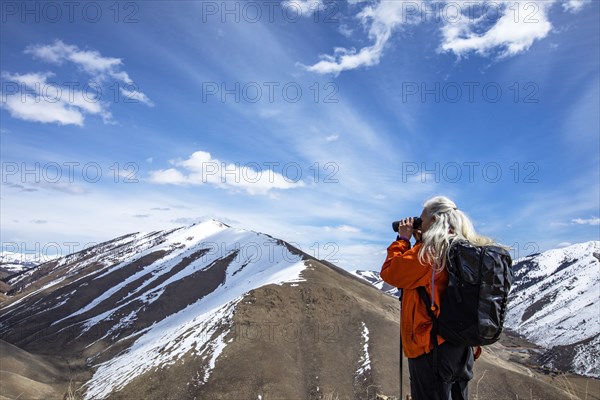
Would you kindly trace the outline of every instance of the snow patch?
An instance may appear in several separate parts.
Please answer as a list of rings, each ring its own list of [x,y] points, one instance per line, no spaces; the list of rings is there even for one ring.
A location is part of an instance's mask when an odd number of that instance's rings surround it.
[[[187,256],[211,243],[235,244],[250,250],[259,240],[263,254],[239,251],[227,267],[225,281],[212,292],[178,312],[165,318],[143,331],[131,346],[110,360],[98,365],[93,377],[86,384],[85,399],[105,399],[114,391],[118,391],[139,375],[183,360],[184,355],[193,354],[205,361],[204,373],[198,376],[194,382],[201,385],[207,382],[220,354],[232,339],[226,341],[235,307],[249,291],[268,284],[279,284],[305,281],[300,275],[306,267],[300,256],[293,254],[276,240],[256,233],[228,228],[213,221],[181,230],[169,236],[159,247],[177,246],[168,258],[162,258],[147,269],[162,267],[155,274],[170,270],[163,263],[174,266]],[[162,288],[172,282],[184,278],[197,270],[201,266],[208,266],[212,262],[232,254],[237,249],[230,248],[219,254],[208,254],[201,260],[194,261],[152,291]],[[99,318],[107,318],[122,305],[86,321],[86,328]],[[107,297],[103,296],[79,310],[75,314],[89,310]],[[135,316],[130,314],[118,323],[123,324],[129,323]],[[156,247],[147,250],[157,251]]]
[[[548,251],[516,260],[512,265],[518,268],[515,272],[515,282],[509,300],[505,326],[518,333],[540,346],[548,349],[560,345],[565,346],[595,338],[587,344],[575,346],[576,355],[573,360],[573,372],[593,376],[600,377],[600,369],[596,358],[600,353],[600,304],[597,297],[600,292],[600,277],[599,270],[600,264],[594,254],[600,251],[600,241],[591,241]]]
[[[363,375],[367,371],[371,370],[371,363],[368,350],[369,342],[369,331],[365,323],[361,320],[362,328],[362,337],[364,342],[363,347],[361,358],[361,364],[356,373],[356,375]]]

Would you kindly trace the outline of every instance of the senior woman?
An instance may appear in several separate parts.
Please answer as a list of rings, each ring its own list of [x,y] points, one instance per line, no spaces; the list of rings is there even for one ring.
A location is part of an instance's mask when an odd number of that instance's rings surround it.
[[[412,400],[468,400],[468,383],[473,377],[474,354],[472,347],[456,346],[446,341],[437,334],[437,361],[433,362],[434,348],[431,336],[432,322],[425,305],[416,288],[421,286],[425,287],[429,298],[437,305],[435,315],[439,315],[439,302],[448,284],[448,273],[446,267],[447,254],[451,238],[462,239],[478,245],[494,244],[493,240],[476,233],[470,220],[451,200],[443,196],[437,196],[425,202],[421,216],[422,222],[420,230],[413,230],[413,217],[408,217],[401,220],[398,229],[398,238],[387,248],[387,257],[382,267],[381,278],[390,285],[403,289],[401,317],[401,336],[404,353],[408,360]],[[412,248],[410,241],[412,235],[417,242]]]

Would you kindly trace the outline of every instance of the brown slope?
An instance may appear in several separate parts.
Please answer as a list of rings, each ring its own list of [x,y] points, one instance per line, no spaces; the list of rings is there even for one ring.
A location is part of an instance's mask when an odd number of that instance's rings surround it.
[[[0,397],[14,399],[61,399],[68,388],[68,370],[49,359],[31,354],[0,339]]]
[[[399,303],[397,299],[386,294],[339,268],[311,260],[302,275],[307,281],[296,284],[268,285],[249,292],[237,306],[230,332],[225,339],[228,344],[220,355],[206,384],[201,383],[207,361],[190,354],[171,366],[142,375],[118,392],[111,395],[110,399],[257,399],[260,394],[263,400],[287,400],[322,399],[332,394],[342,399],[373,399],[376,393],[398,397]],[[475,366],[475,376],[470,386],[471,398],[490,400],[515,399],[570,399],[575,394],[591,400],[598,399],[598,380],[581,381],[578,377],[546,376],[513,361],[515,351],[499,343],[487,348]],[[360,376],[355,375],[360,363],[363,343],[361,321],[369,328],[369,352],[372,370]],[[406,358],[404,359],[404,394],[409,392]]]
[[[318,398],[328,392],[337,394],[342,398],[366,398],[368,385],[380,385],[382,391],[392,394],[398,391],[398,301],[350,274],[324,265],[316,261],[308,261],[308,266],[302,275],[307,281],[296,284],[268,285],[249,292],[236,308],[231,329],[224,342],[230,341],[216,361],[216,366],[205,385],[198,384],[198,376],[202,376],[205,362],[190,355],[169,368],[142,375],[118,393],[112,394],[111,399],[235,399],[258,398],[259,393],[265,399],[303,399]],[[363,345],[361,320],[370,330],[369,350],[373,370],[361,376],[355,376],[360,364]],[[370,387],[370,396],[375,388]]]
[[[554,400],[586,398],[590,400],[600,398],[598,380],[582,378],[571,375],[544,374],[533,368],[528,367],[521,362],[528,362],[528,356],[518,362],[514,361],[520,349],[508,345],[509,339],[505,338],[501,342],[485,347],[482,357],[475,364],[475,375],[470,385],[470,392],[473,398],[506,400],[513,399],[535,399]],[[588,388],[587,398],[585,392],[586,383]]]

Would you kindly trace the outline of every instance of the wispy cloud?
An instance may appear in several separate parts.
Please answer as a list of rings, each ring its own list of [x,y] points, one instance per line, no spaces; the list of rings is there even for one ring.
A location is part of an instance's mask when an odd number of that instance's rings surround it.
[[[34,182],[33,184],[38,187],[68,194],[73,195],[80,195],[87,194],[89,191],[85,188],[75,183],[71,182],[57,181],[59,182],[41,181],[36,183]]]
[[[126,72],[121,70],[123,64],[122,59],[102,56],[98,51],[92,50],[81,50],[77,46],[66,44],[60,40],[55,40],[53,43],[46,45],[37,44],[28,46],[24,52],[44,61],[60,65],[67,61],[75,64],[88,74],[99,80],[104,80],[109,78],[113,78],[128,84],[134,83]]]
[[[341,47],[334,48],[334,55],[320,54],[321,61],[309,66],[299,64],[309,71],[318,73],[339,75],[342,71],[355,69],[361,67],[369,67],[379,63],[386,45],[392,35],[393,31],[404,25],[416,24],[420,23],[419,17],[407,11],[406,0],[400,1],[381,1],[375,5],[371,4],[364,7],[357,15],[364,27],[368,29],[368,37],[373,41],[372,45],[364,47],[357,51],[354,47],[349,49]],[[411,1],[411,3],[421,5],[422,1]]]
[[[189,225],[201,222],[204,220],[200,217],[181,217],[169,221],[176,224]]]
[[[342,225],[334,227],[326,226],[323,228],[327,231],[334,231],[348,233],[356,233],[361,232],[359,228],[347,225]]]
[[[15,118],[44,123],[57,123],[63,125],[74,125],[83,126],[85,114],[101,115],[106,124],[112,120],[112,114],[107,110],[107,105],[96,98],[75,89],[57,86],[49,83],[47,79],[55,75],[51,72],[41,73],[13,74],[6,72],[2,72],[2,77],[5,81],[4,86],[5,90],[2,96],[2,106]],[[64,89],[65,94],[69,90],[69,95],[62,95]]]
[[[295,10],[295,12],[301,16],[309,17],[316,11],[322,10],[325,6],[322,0],[287,0],[282,3],[282,5],[287,12],[294,12],[291,10]]]
[[[486,57],[501,59],[527,51],[534,43],[547,37],[552,28],[547,12],[557,0],[511,1],[486,0],[478,2],[446,0],[437,2],[408,0],[399,1],[381,1],[367,5],[355,15],[368,32],[368,37],[373,43],[358,50],[354,48],[335,47],[332,55],[326,54],[320,55],[321,60],[313,65],[298,64],[309,71],[324,74],[332,74],[336,76],[343,71],[372,66],[379,63],[385,49],[396,31],[433,20],[439,22],[442,39],[437,52],[451,52],[460,59],[471,53]],[[579,12],[590,0],[568,0],[562,4],[564,11]],[[346,36],[351,32],[341,27],[340,32]]]
[[[203,151],[196,151],[186,160],[179,160],[171,162],[178,168],[151,171],[149,178],[150,183],[181,185],[197,185],[210,184],[221,188],[237,190],[243,190],[252,195],[259,194],[264,195],[275,189],[291,189],[305,186],[303,181],[293,181],[270,169],[264,169],[256,163],[242,166],[238,163],[226,163],[212,157],[210,153]]]
[[[574,13],[578,12],[587,4],[592,2],[592,0],[567,0],[562,4],[564,11],[569,11]]]
[[[10,73],[2,70],[3,88],[1,105],[8,111],[13,118],[42,123],[56,123],[62,125],[72,125],[83,127],[86,115],[100,115],[106,125],[114,122],[107,103],[101,100],[101,84],[110,79],[123,83],[126,87],[120,87],[120,93],[131,101],[139,102],[151,107],[155,104],[142,92],[136,89],[134,83],[127,73],[121,69],[123,63],[120,58],[105,57],[95,50],[81,50],[77,46],[66,44],[58,39],[52,43],[48,45],[37,44],[28,46],[24,51],[35,58],[52,64],[61,65],[67,62],[75,64],[82,71],[92,77],[93,81],[82,84],[69,80],[69,86],[55,84],[48,80],[57,74],[52,72]],[[77,89],[79,87],[86,87],[85,91]]]
[[[466,14],[461,14],[460,19],[455,23],[445,23],[441,30],[443,38],[439,51],[452,52],[460,58],[472,52],[484,56],[490,56],[494,50],[499,51],[498,57],[499,59],[515,55],[528,50],[536,40],[540,40],[546,37],[553,26],[548,19],[547,11],[554,1],[530,2],[517,2],[495,4],[500,17],[486,30],[484,26],[489,25],[489,16],[486,12],[477,18],[471,18]]]
[[[4,185],[10,188],[16,189],[20,189],[21,192],[34,192],[38,191],[38,189],[32,188],[27,188],[23,185],[14,183],[7,182],[3,182],[3,186]]]
[[[352,36],[353,30],[346,25],[345,24],[342,24],[338,27],[338,31],[344,36],[348,38]]]
[[[139,91],[135,90],[130,90],[126,88],[121,87],[120,90],[121,94],[133,102],[140,102],[147,105],[147,106],[154,107],[154,103],[143,93]]]
[[[239,221],[220,216],[212,215],[206,215],[198,217],[181,217],[174,219],[169,222],[177,224],[189,225],[206,221],[213,219],[231,225],[239,224]]]
[[[596,217],[592,217],[587,219],[579,218],[573,219],[572,222],[573,223],[580,225],[600,225],[600,218]]]
[[[281,110],[275,109],[261,109],[258,113],[259,116],[266,119],[271,118],[277,116],[281,114]]]

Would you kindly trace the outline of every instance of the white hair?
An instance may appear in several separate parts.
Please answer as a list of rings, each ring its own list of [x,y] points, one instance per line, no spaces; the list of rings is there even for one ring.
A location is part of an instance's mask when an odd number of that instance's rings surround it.
[[[424,204],[424,212],[430,217],[434,218],[427,231],[422,234],[422,241],[423,245],[418,254],[418,258],[421,263],[430,263],[435,266],[436,272],[440,272],[445,266],[450,244],[450,240],[455,238],[466,240],[476,245],[488,245],[495,244],[494,240],[488,237],[477,234],[472,223],[465,213],[458,209],[455,203],[446,197],[442,196],[437,196],[427,200]]]

